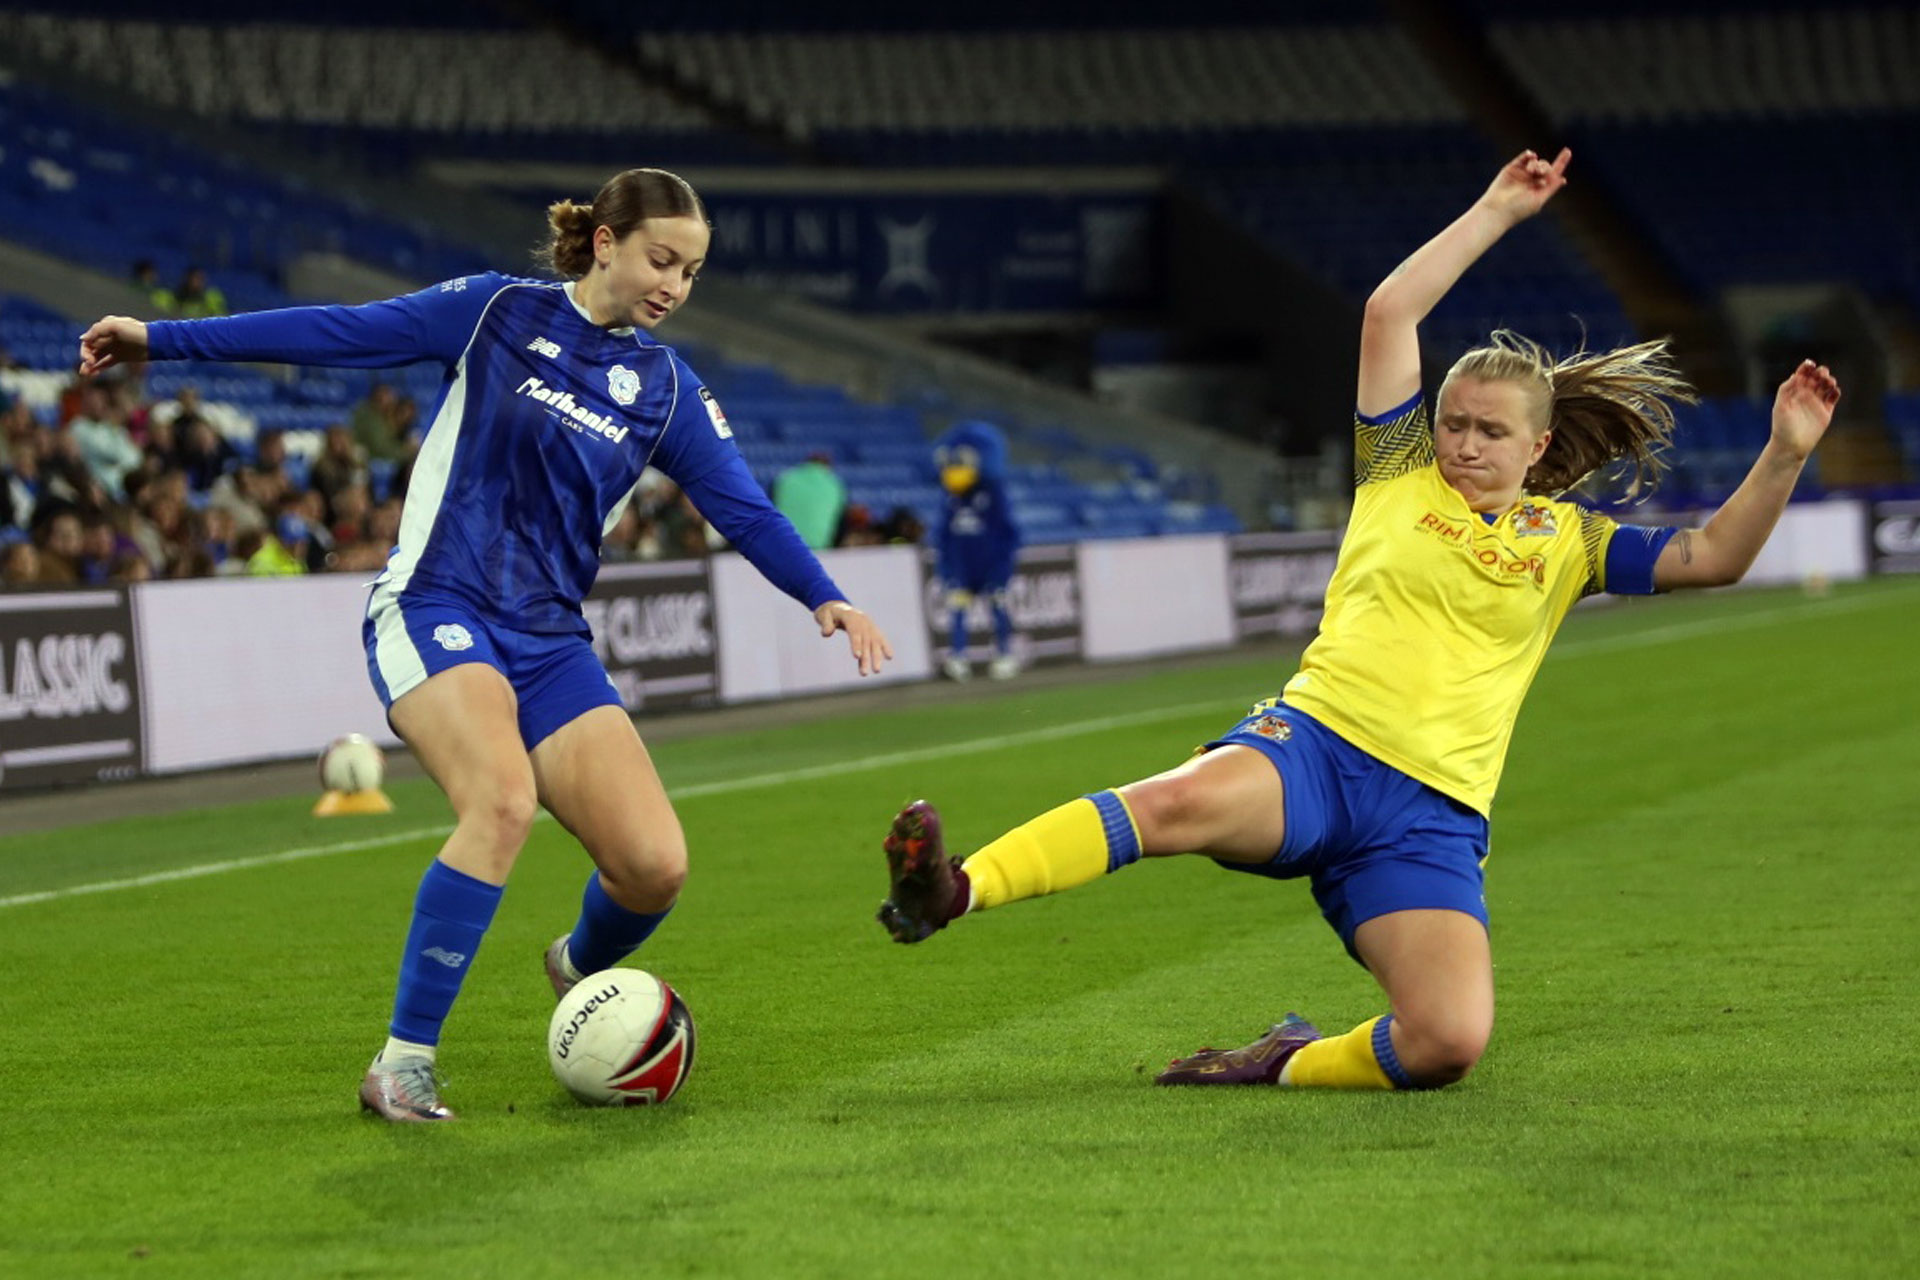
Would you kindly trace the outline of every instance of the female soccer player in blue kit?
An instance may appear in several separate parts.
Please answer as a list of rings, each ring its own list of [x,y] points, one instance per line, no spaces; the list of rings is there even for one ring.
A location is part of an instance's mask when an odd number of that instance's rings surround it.
[[[547,950],[546,968],[556,992],[628,955],[651,934],[675,902],[688,869],[685,837],[648,754],[592,648],[580,605],[595,578],[601,537],[620,517],[644,468],[652,465],[679,483],[705,517],[771,581],[812,610],[823,638],[844,630],[862,676],[893,655],[879,627],[844,596],[749,473],[712,393],[652,331],[685,302],[709,248],[705,207],[688,183],[665,171],[636,168],[607,181],[590,207],[566,200],[550,208],[550,262],[565,284],[479,274],[364,307],[306,307],[216,319],[146,323],[109,316],[81,336],[81,373],[146,359],[198,358],[377,368],[438,359],[448,372],[410,481],[398,543],[372,592],[363,629],[371,674],[393,726],[452,802],[457,825],[422,879],[402,962],[389,1038],[359,1088],[363,1107],[393,1121],[446,1121],[433,1069],[442,1028],[540,804],[580,841],[594,861],[577,924]]]
[[[1475,205],[1391,273],[1366,304],[1360,344],[1355,501],[1319,632],[1286,688],[1189,761],[1161,775],[1075,800],[1012,830],[962,862],[944,855],[937,812],[922,800],[899,813],[886,840],[892,890],[879,918],[898,942],[919,942],[963,914],[1083,884],[1146,856],[1198,852],[1232,868],[1277,878],[1308,877],[1324,916],[1384,990],[1391,1012],[1330,1038],[1293,1013],[1249,1046],[1179,1058],[1157,1078],[1161,1084],[1267,1084],[1360,1088],[1435,1088],[1463,1078],[1481,1056],[1493,1028],[1494,988],[1481,874],[1491,805],[1519,705],[1560,621],[1589,592],[1642,593],[1734,583],[1753,563],[1830,420],[1840,389],[1828,370],[1803,362],[1778,389],[1769,442],[1740,487],[1700,530],[1629,528],[1554,497],[1607,463],[1626,459],[1645,477],[1674,425],[1667,399],[1688,397],[1660,342],[1554,362],[1538,345],[1503,331],[1456,363],[1438,392],[1438,424],[1430,429],[1421,390],[1417,326],[1472,262],[1564,185],[1568,151],[1549,162],[1527,151],[1505,166]]]

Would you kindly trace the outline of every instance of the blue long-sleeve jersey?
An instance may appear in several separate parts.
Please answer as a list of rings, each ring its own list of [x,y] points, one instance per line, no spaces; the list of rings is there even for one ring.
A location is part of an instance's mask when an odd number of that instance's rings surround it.
[[[489,274],[451,280],[409,295],[361,306],[318,306],[148,325],[153,359],[198,358],[377,368],[436,359],[447,371],[412,473],[398,540],[381,581],[390,592],[452,596],[502,624],[525,631],[585,632],[581,604],[598,571],[600,543],[629,502],[642,471],[650,464],[678,483],[705,517],[775,585],[811,609],[843,596],[816,558],[754,480],[711,393],[677,354],[638,329],[606,329],[592,323],[573,298],[572,286]]]

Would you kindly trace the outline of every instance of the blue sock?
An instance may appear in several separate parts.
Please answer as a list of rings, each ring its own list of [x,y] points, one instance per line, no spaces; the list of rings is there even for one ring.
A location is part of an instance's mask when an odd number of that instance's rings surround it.
[[[568,959],[583,976],[614,966],[649,938],[671,909],[649,914],[633,912],[621,906],[607,894],[597,871],[590,875],[583,894],[581,915],[572,932],[567,947]]]
[[[400,970],[390,1034],[399,1039],[426,1045],[437,1045],[443,1023],[457,995],[477,948],[495,913],[504,888],[481,881],[435,860],[422,877]]]
[[[992,612],[996,641],[996,652],[1004,656],[1011,652],[1013,626],[1010,612],[1003,598],[997,596],[992,606]]]
[[[950,610],[950,654],[964,658],[968,650],[968,631],[967,620],[968,610],[964,607]]]

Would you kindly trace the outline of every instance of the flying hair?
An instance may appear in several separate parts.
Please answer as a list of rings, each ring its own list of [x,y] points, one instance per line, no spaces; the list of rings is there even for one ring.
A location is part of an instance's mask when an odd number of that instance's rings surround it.
[[[1620,463],[1621,498],[1631,501],[1649,494],[1666,468],[1662,455],[1671,444],[1675,427],[1674,403],[1697,403],[1698,395],[1673,363],[1668,339],[1659,339],[1600,353],[1579,350],[1557,361],[1542,344],[1503,328],[1492,332],[1488,344],[1466,352],[1451,368],[1445,381],[1460,377],[1519,384],[1527,393],[1535,413],[1535,431],[1552,430],[1552,437],[1540,459],[1527,472],[1526,487],[1531,491],[1557,497]]]

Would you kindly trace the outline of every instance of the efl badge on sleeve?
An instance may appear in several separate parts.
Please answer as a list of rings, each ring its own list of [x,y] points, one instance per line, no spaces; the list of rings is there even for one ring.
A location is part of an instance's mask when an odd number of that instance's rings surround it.
[[[609,391],[613,399],[622,406],[628,406],[634,403],[641,388],[639,377],[635,372],[622,365],[615,365],[608,372]]]
[[[1557,523],[1551,508],[1523,501],[1513,518],[1515,537],[1545,536],[1550,537],[1557,534]]]
[[[725,414],[708,388],[703,385],[698,392],[718,437],[724,439],[731,439],[733,434]]]

